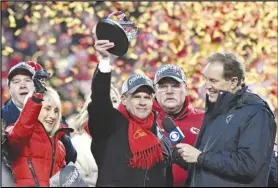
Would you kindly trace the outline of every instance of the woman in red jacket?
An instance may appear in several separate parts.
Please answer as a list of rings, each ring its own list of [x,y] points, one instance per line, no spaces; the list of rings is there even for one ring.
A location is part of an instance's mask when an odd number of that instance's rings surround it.
[[[27,101],[25,104],[18,120],[15,124],[10,125],[7,129],[9,142],[11,151],[11,158],[12,168],[14,172],[16,181],[15,186],[49,186],[49,178],[62,169],[61,168],[65,166],[65,149],[63,145],[59,140],[59,138],[72,129],[66,128],[60,128],[61,112],[61,103],[60,98],[56,91],[48,87],[44,87],[39,79],[33,79],[36,91],[31,97],[26,97]]]

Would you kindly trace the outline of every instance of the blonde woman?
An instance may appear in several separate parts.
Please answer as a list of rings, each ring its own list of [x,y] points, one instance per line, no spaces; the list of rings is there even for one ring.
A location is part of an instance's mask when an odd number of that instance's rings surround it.
[[[25,104],[19,117],[15,124],[10,125],[7,128],[9,144],[11,151],[11,163],[13,172],[14,172],[16,181],[15,186],[49,186],[49,181],[50,177],[60,171],[65,165],[65,148],[59,138],[65,134],[65,132],[69,132],[73,130],[69,128],[64,128],[60,129],[61,113],[61,104],[60,97],[54,89],[47,87],[46,88],[42,85],[40,77],[36,77],[36,74],[33,80],[35,87],[35,94],[30,93],[26,98]]]
[[[88,125],[88,115],[87,108],[90,101],[91,101],[89,96],[88,98],[85,102],[83,107],[79,114],[76,116],[76,120],[74,123],[70,124],[70,127],[74,129],[74,133],[71,134],[71,140],[78,154],[77,156],[77,160],[75,164],[81,176],[86,182],[89,186],[90,187],[95,187],[98,175],[98,168],[96,164],[95,160],[91,152],[91,146],[92,138],[88,130],[87,123]],[[111,96],[110,94],[111,101],[115,109],[116,108],[117,108],[120,103],[120,95],[118,90],[112,84],[111,87]]]

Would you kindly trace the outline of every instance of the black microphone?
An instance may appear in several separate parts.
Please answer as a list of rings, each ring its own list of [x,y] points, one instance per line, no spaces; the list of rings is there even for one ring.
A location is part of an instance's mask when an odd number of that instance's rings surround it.
[[[174,121],[169,117],[165,117],[162,122],[162,125],[167,133],[167,136],[170,141],[171,141],[172,145],[175,145],[176,143],[180,143],[183,138],[185,137],[183,133],[182,132],[179,127],[177,127]]]
[[[181,140],[185,137],[180,128],[176,126],[175,122],[170,118],[169,117],[165,117],[162,122],[162,125],[167,133],[167,136],[169,140],[170,140],[172,145],[175,145],[177,143],[181,143]],[[178,152],[176,147],[173,148],[172,156],[174,160],[179,160],[181,157],[179,153]]]

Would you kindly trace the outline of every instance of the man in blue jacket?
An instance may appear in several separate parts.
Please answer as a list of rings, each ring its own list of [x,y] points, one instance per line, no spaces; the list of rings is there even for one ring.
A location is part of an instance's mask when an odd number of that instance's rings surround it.
[[[202,127],[194,147],[187,144],[177,144],[178,151],[183,159],[189,164],[189,177],[188,182],[189,186],[199,187],[204,186],[210,187],[221,186],[227,186],[231,187],[240,186],[245,186],[266,187],[268,183],[272,150],[273,150],[276,128],[274,116],[267,103],[257,95],[248,90],[244,83],[244,71],[243,64],[231,53],[216,53],[207,59],[208,64],[205,69],[204,74],[206,81],[206,87],[207,91],[206,98],[206,111]]]
[[[17,64],[11,68],[8,74],[8,84],[11,97],[11,100],[8,101],[6,105],[2,107],[1,111],[1,115],[4,121],[6,126],[7,126],[16,122],[18,118],[23,107],[24,101],[26,97],[29,92],[34,90],[34,85],[32,80],[32,76],[38,71],[40,70],[41,76],[44,80],[49,79],[49,74],[45,71],[43,69],[38,63],[31,61],[26,62],[21,62]],[[60,140],[62,141],[66,149],[66,159],[67,165],[70,161],[75,162],[77,157],[77,153],[71,142],[70,138],[67,136],[63,136]]]
[[[271,164],[270,177],[269,175],[268,187],[278,187],[278,145],[276,144],[274,144],[274,148],[272,153]]]

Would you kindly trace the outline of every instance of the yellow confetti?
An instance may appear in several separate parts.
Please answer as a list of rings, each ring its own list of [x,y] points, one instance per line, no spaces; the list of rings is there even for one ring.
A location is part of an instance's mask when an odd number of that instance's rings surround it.
[[[204,41],[208,43],[212,42],[211,41],[211,39],[210,35],[205,35]]]
[[[65,83],[69,83],[69,82],[73,81],[73,77],[68,77],[65,79]]]
[[[17,29],[15,33],[13,34],[16,36],[18,36],[21,32],[22,30],[21,29]]]
[[[16,24],[14,23],[10,23],[9,27],[11,28],[15,28],[16,26]]]
[[[27,9],[29,5],[28,4],[24,4],[22,7],[23,10],[26,10]]]
[[[47,17],[55,17],[57,13],[56,11],[52,10],[48,7],[45,7],[44,10],[46,11],[44,16]]]
[[[89,13],[91,14],[89,15],[94,15],[95,12],[93,8],[91,7],[89,8],[88,8],[85,10]]]
[[[146,6],[147,6],[149,2],[141,2],[141,5]]]
[[[200,12],[202,8],[200,3],[198,2],[197,4],[197,1],[194,5],[194,11],[196,12]]]
[[[40,4],[37,5],[33,7],[35,8],[33,9],[38,10],[40,10],[44,7]]]
[[[69,4],[69,8],[74,8],[75,7],[77,3],[76,2],[72,2]]]
[[[213,34],[213,38],[221,37],[221,32],[217,31],[216,30]]]
[[[75,25],[81,24],[81,23],[80,19],[76,18],[73,20],[73,24],[77,24]]]
[[[34,19],[35,18],[40,19],[41,17],[39,12],[33,12]]]
[[[93,54],[95,51],[93,47],[90,47],[86,50],[90,53],[88,54]]]
[[[10,8],[9,8],[6,10],[10,13],[9,14],[13,16],[14,15],[14,11]]]
[[[6,46],[5,49],[7,52],[12,53],[13,51],[14,50],[10,47]]]
[[[56,38],[50,38],[48,42],[51,44],[57,43],[56,42]]]
[[[2,35],[2,43],[3,45],[6,41],[4,35]]]
[[[277,31],[276,31],[272,30],[274,31],[269,31],[267,35],[267,37],[271,37],[269,38],[273,37],[277,37]],[[256,34],[255,36],[257,37]]]
[[[56,2],[56,4],[54,6],[54,10],[57,9],[55,10],[62,11],[65,7],[62,5],[66,2]]]
[[[84,11],[83,10],[83,8],[79,2],[75,7],[74,11],[75,13],[80,12]]]
[[[76,52],[78,48],[76,46],[72,46],[71,49],[71,50],[75,52],[75,50]]]
[[[68,23],[73,21],[73,18],[71,17],[69,17],[65,19],[66,23],[67,21]]]
[[[138,59],[138,55],[137,55],[134,53],[132,53],[132,55],[131,53],[129,57],[133,59]]]
[[[14,24],[15,23],[15,19],[13,15],[9,15],[9,18],[8,16],[10,24]]]
[[[51,25],[54,25],[55,23],[55,19],[51,19],[50,22]]]
[[[91,33],[91,32],[88,28],[84,30],[84,35],[90,35]]]
[[[2,50],[2,55],[4,56],[8,56],[9,54],[6,50]]]
[[[36,43],[39,47],[40,46],[44,45],[46,41],[45,38],[42,38],[38,40],[37,39]]]
[[[167,31],[169,27],[168,24],[169,23],[163,22],[165,23],[161,23],[159,26],[159,30],[162,31]]]

